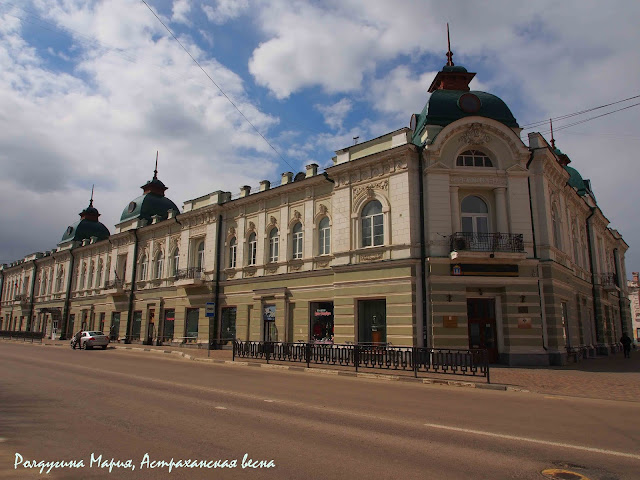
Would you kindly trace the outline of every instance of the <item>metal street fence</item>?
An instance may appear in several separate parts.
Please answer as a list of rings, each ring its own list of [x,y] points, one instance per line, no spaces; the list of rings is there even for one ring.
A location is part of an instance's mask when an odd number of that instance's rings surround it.
[[[16,339],[21,338],[25,341],[31,339],[32,344],[34,340],[38,340],[42,343],[44,336],[44,332],[20,331],[8,331],[0,330],[0,337],[3,338]]]
[[[312,364],[334,366],[354,367],[357,372],[361,368],[369,368],[402,371],[413,371],[415,378],[420,373],[431,373],[483,377],[490,383],[488,355],[487,350],[463,349],[443,349],[362,344],[328,344],[242,341],[236,340],[233,344],[233,361],[237,358],[246,358],[266,360],[267,364],[271,361],[306,363],[308,368]]]

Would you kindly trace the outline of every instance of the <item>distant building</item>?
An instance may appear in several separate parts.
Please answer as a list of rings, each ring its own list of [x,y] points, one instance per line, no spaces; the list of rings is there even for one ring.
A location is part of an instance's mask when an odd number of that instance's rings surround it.
[[[640,287],[639,272],[632,272],[632,276],[633,280],[628,282],[628,293],[631,305],[631,310],[632,328],[628,333],[634,340],[638,344],[640,344]]]
[[[81,213],[81,221],[67,228],[56,250],[30,256],[0,268],[2,283],[0,328],[10,330],[42,330],[67,337],[80,328],[104,331],[129,342],[162,343],[241,339],[288,342],[367,343],[488,350],[492,361],[512,365],[564,364],[569,356],[582,357],[616,352],[622,331],[632,329],[624,259],[628,246],[597,205],[591,184],[569,165],[570,159],[536,132],[528,135],[528,145],[521,140],[521,129],[505,102],[492,94],[468,90],[474,74],[450,61],[434,78],[426,105],[408,127],[338,150],[332,166],[320,175],[314,163],[301,173],[284,172],[277,187],[264,180],[256,193],[245,185],[234,199],[229,192],[218,191],[185,202],[182,214],[165,195],[166,186],[156,176],[143,187],[143,194],[127,204],[113,235],[100,222],[92,204]],[[215,321],[204,316],[207,303],[216,303]]]

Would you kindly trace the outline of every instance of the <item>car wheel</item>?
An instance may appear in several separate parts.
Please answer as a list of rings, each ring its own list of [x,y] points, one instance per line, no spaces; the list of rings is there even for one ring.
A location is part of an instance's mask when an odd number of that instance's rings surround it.
[[[107,348],[107,345],[103,345],[102,348],[104,350],[108,349]]]
[[[88,342],[86,342],[83,344],[83,348],[86,350],[90,349]]]

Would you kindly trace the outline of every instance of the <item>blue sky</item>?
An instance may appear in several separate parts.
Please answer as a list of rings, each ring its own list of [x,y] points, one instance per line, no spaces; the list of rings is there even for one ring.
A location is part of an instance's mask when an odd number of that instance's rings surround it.
[[[519,4],[498,0],[481,5],[468,2],[345,0],[317,2],[233,0],[148,0],[149,5],[280,154],[276,154],[235,110],[140,0],[0,0],[0,202],[0,262],[10,262],[32,252],[53,249],[67,226],[87,204],[92,184],[96,183],[95,204],[111,232],[127,202],[139,195],[139,187],[152,176],[155,153],[159,150],[159,175],[169,188],[167,194],[179,207],[186,200],[220,189],[237,193],[241,185],[257,186],[261,179],[277,180],[284,171],[301,171],[308,162],[328,166],[335,151],[351,144],[355,135],[362,141],[408,125],[411,114],[421,110],[428,98],[427,87],[446,60],[446,22],[450,22],[454,62],[478,74],[471,87],[493,93],[506,100],[520,125],[573,112],[640,94],[640,67],[634,47],[639,43],[640,6],[630,2],[542,1]],[[640,106],[556,133],[557,143],[585,178],[591,178],[600,206],[630,246],[626,271],[640,270],[640,233],[635,206],[638,201],[636,151],[640,141]]]

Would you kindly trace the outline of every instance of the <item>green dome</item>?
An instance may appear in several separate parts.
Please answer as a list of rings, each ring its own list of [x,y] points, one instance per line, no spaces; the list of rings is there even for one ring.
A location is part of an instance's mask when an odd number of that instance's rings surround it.
[[[71,241],[82,241],[83,239],[87,239],[91,237],[96,237],[100,240],[103,240],[109,237],[110,233],[106,226],[104,226],[100,221],[93,221],[85,218],[69,226],[63,235],[59,244]]]
[[[435,90],[431,95],[421,114],[425,116],[425,125],[436,125],[445,126],[457,120],[470,116],[480,116],[490,118],[498,121],[511,128],[518,128],[519,126],[507,105],[497,96],[487,93],[479,91]],[[460,104],[460,99],[465,94],[470,96],[473,95],[480,101],[480,105],[478,109],[474,111],[464,111]]]
[[[573,168],[568,166],[564,166],[564,168],[570,175],[570,179],[569,177],[568,184],[573,188],[575,188],[580,196],[585,196],[586,192],[585,182],[580,174],[577,170]]]
[[[163,220],[167,219],[169,210],[179,211],[178,207],[168,198],[162,195],[151,193],[146,193],[130,202],[123,210],[120,220],[121,222],[135,218],[145,219],[151,224],[152,216],[157,215]]]
[[[457,66],[453,66],[445,65],[442,69],[443,72],[462,72],[466,73],[467,69],[464,67],[459,65]]]

